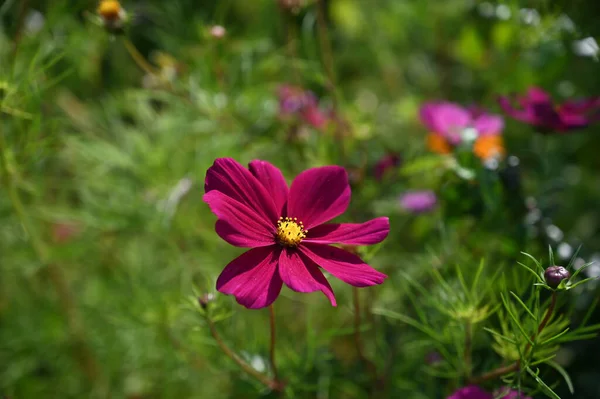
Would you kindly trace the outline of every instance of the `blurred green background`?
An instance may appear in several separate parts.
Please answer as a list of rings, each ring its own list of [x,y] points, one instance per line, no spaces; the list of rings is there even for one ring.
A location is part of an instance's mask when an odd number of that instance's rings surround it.
[[[580,258],[589,261],[600,252],[600,127],[594,126],[573,134],[540,136],[523,124],[507,119],[504,136],[508,153],[519,158],[522,192],[509,193],[521,204],[528,200],[531,225],[519,233],[502,212],[488,219],[446,209],[417,217],[401,211],[396,197],[408,189],[432,189],[452,195],[451,182],[424,148],[425,129],[418,123],[418,107],[425,101],[444,98],[467,105],[478,104],[499,112],[495,97],[541,85],[559,99],[600,94],[599,66],[592,42],[600,35],[597,0],[480,2],[460,0],[333,0],[325,2],[336,87],[331,89],[317,33],[318,14],[312,1],[288,14],[273,0],[140,0],[121,3],[132,21],[125,35],[112,35],[96,23],[96,0],[4,0],[0,7],[0,125],[8,174],[3,174],[0,203],[0,393],[10,398],[239,398],[269,396],[257,382],[246,377],[218,350],[194,304],[196,294],[214,292],[214,281],[224,266],[243,251],[225,244],[214,232],[215,218],[202,201],[204,173],[217,157],[233,157],[243,163],[264,158],[281,168],[289,180],[308,167],[336,163],[362,174],[349,213],[356,222],[380,215],[391,216],[391,234],[369,263],[391,276],[383,286],[359,291],[371,306],[403,312],[408,305],[406,276],[425,281],[428,268],[459,264],[470,271],[485,257],[489,277],[497,267],[511,267],[521,250],[545,257],[547,244],[563,248],[564,260],[581,244]],[[277,303],[278,357],[281,374],[300,398],[370,398],[368,377],[354,349],[352,288],[332,279],[339,306],[332,309],[321,294],[300,295],[284,288]],[[388,374],[387,398],[445,398],[454,384],[422,370],[430,349],[411,327],[368,314],[364,334],[366,351]],[[268,311],[246,311],[231,298],[217,294],[218,327],[226,341],[259,370],[268,365]],[[288,82],[314,91],[325,106],[335,106],[351,128],[343,139],[307,127],[297,128],[278,117],[277,87]],[[558,389],[563,397],[600,398],[600,368],[596,363],[597,339],[561,348],[559,361],[571,372],[577,394]],[[399,153],[408,169],[399,168],[383,183],[373,178],[372,167],[386,153]],[[568,298],[576,319],[598,294],[597,286],[591,285]],[[163,78],[149,75],[133,61],[125,40],[134,45]],[[17,215],[8,188],[12,183],[20,194],[26,221]],[[224,26],[227,35],[218,39],[209,32],[214,23]],[[484,359],[491,339],[482,334],[479,342]]]

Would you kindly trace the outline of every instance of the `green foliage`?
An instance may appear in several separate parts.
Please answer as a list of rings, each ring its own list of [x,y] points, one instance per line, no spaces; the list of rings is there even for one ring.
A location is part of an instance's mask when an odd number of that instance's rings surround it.
[[[505,161],[496,169],[485,168],[468,145],[451,157],[429,153],[418,114],[422,102],[441,99],[480,105],[499,113],[495,97],[539,85],[561,100],[600,93],[596,61],[573,54],[572,41],[598,35],[593,2],[502,1],[497,4],[461,1],[325,0],[325,16],[318,15],[320,1],[308,1],[288,14],[275,0],[171,1],[122,2],[128,17],[123,27],[108,28],[91,1],[6,0],[0,7],[0,398],[237,398],[285,396],[291,398],[446,398],[457,388],[474,381],[492,392],[506,385],[536,397],[567,398],[597,392],[598,387],[580,376],[591,371],[586,354],[597,353],[598,315],[597,264],[591,262],[600,247],[598,125],[564,135],[540,135],[524,124],[506,118],[505,147],[519,165]],[[353,202],[340,222],[362,222],[377,216],[390,216],[391,233],[381,245],[356,248],[363,259],[389,276],[384,285],[357,290],[331,278],[339,306],[333,309],[321,294],[300,294],[285,288],[275,305],[277,372],[286,387],[268,387],[276,371],[270,363],[269,312],[244,310],[232,297],[215,292],[215,280],[224,267],[243,251],[222,241],[214,231],[215,217],[202,200],[205,172],[217,157],[232,157],[244,164],[262,158],[281,168],[288,181],[306,168],[335,163],[349,170]],[[285,83],[314,91],[323,112],[333,110],[334,122],[320,129],[280,113],[276,90]],[[407,190],[435,190],[439,206],[426,214],[411,214],[399,206],[398,197]],[[554,289],[544,281],[545,267],[564,263],[572,275]],[[372,171],[385,154],[400,154],[401,161],[378,180]],[[538,22],[524,22],[524,8],[537,12]],[[210,33],[214,23],[226,27],[224,38]],[[491,377],[479,378],[514,363],[518,366]],[[548,262],[540,261],[551,246]]]

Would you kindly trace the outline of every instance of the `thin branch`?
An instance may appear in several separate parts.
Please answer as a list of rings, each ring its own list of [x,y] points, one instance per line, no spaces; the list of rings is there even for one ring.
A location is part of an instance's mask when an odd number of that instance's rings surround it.
[[[124,45],[134,61],[142,70],[151,75],[156,75],[159,73],[155,69],[144,57],[138,50],[135,46],[129,39],[124,37],[123,40]]]
[[[217,330],[212,319],[208,315],[206,318],[211,334],[224,354],[232,360],[246,373],[274,391],[281,391],[283,387],[276,381],[259,372],[241,358],[224,343]]]

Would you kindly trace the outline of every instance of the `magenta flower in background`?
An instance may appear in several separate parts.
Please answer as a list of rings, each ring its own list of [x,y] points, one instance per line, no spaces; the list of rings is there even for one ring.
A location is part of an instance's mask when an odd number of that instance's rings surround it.
[[[509,97],[505,96],[499,97],[498,101],[501,107],[508,115],[517,120],[530,124],[539,128],[541,133],[549,133],[549,131],[556,131],[563,132],[583,128],[592,123],[600,120],[600,97],[596,97],[579,100],[570,100],[560,104],[556,104],[552,99],[549,94],[540,88],[536,87],[531,87],[524,96],[515,96]],[[517,106],[513,105],[516,101]]]
[[[375,164],[373,173],[376,180],[382,180],[385,174],[390,170],[395,168],[399,166],[401,162],[401,159],[399,155],[395,153],[389,153],[384,156]]]
[[[468,386],[459,389],[446,399],[493,399],[493,395],[487,392],[481,388],[477,386]]]
[[[205,194],[203,199],[218,218],[215,228],[218,235],[232,245],[251,249],[229,263],[216,281],[218,291],[235,296],[238,303],[248,308],[261,308],[269,305],[277,298],[284,283],[293,290],[299,292],[309,292],[320,291],[336,306],[335,296],[327,280],[321,272],[321,268],[343,281],[353,286],[364,287],[383,283],[386,275],[372,268],[355,255],[328,244],[369,245],[383,241],[389,232],[389,221],[387,217],[381,217],[359,224],[324,224],[345,212],[349,204],[351,192],[346,171],[340,166],[326,166],[307,170],[298,175],[289,187],[279,169],[265,161],[256,160],[251,162],[248,170],[231,158],[220,158],[208,169],[205,181]]]
[[[463,140],[463,134],[466,129],[470,128],[475,129],[476,137],[502,134],[501,133],[504,127],[504,123],[503,118],[497,115],[487,113],[482,108],[473,106],[466,108],[454,103],[444,101],[425,103],[420,110],[420,118],[422,123],[433,133],[441,136],[447,140],[451,145],[459,145]]]
[[[285,117],[294,115],[298,116],[306,123],[318,129],[323,128],[329,120],[327,114],[320,109],[316,96],[311,92],[295,86],[287,85],[281,85],[278,92],[280,115]]]
[[[437,203],[437,198],[436,194],[432,191],[414,191],[403,194],[400,198],[400,204],[402,208],[413,213],[422,213],[430,211],[436,207]]]

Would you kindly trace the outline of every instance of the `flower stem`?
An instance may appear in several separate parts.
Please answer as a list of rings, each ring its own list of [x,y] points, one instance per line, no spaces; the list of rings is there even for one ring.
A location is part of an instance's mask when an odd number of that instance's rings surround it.
[[[474,384],[479,384],[486,381],[500,377],[506,374],[514,372],[519,370],[521,366],[521,358],[512,364],[498,368],[474,378],[469,379],[469,383]],[[541,322],[538,326],[537,331],[531,337],[530,341],[533,342],[541,333],[551,318],[556,305],[557,296],[556,291],[552,293],[551,302]],[[531,343],[528,343],[525,348],[523,357],[527,356],[528,353],[532,347]]]
[[[472,333],[473,333],[472,329],[472,325],[471,321],[467,321],[465,327],[465,338],[464,359],[465,375],[467,379],[471,378],[472,374]]]
[[[157,71],[154,68],[144,57],[138,50],[135,46],[129,39],[124,37],[123,39],[124,45],[134,61],[142,70],[151,75],[157,75]]]
[[[278,380],[278,370],[276,366],[275,356],[276,342],[276,332],[275,315],[274,306],[272,303],[269,307],[270,329],[270,362],[275,382],[279,381]]]
[[[63,313],[66,320],[70,337],[73,341],[73,355],[86,377],[92,382],[97,381],[99,372],[98,364],[92,352],[87,343],[85,332],[74,296],[70,289],[68,282],[61,268],[55,264],[51,262],[48,250],[29,219],[20,197],[18,190],[14,183],[12,174],[6,155],[6,144],[2,132],[0,132],[0,166],[4,175],[9,197],[22,227],[29,238],[33,249],[41,263],[57,295]]]
[[[357,353],[361,361],[364,363],[376,382],[378,378],[375,364],[365,355],[361,337],[360,329],[361,321],[361,313],[359,291],[357,287],[352,287],[353,298],[354,312],[354,337]]]
[[[275,391],[281,391],[283,387],[275,379],[271,379],[265,375],[259,372],[241,358],[224,343],[217,330],[211,317],[207,315],[206,319],[211,333],[216,342],[225,355],[235,362],[243,371],[269,388]]]

